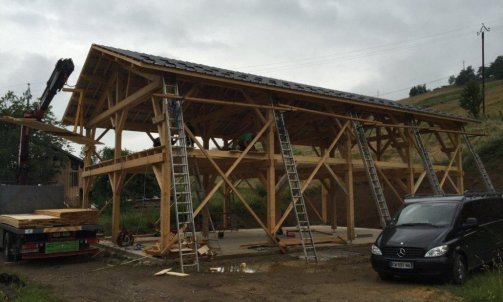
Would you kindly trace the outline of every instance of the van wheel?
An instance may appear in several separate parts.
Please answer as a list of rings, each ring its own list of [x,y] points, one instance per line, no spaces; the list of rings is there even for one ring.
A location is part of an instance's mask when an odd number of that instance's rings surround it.
[[[6,260],[8,261],[12,261],[14,260],[14,256],[12,250],[12,235],[8,232],[6,232],[4,236],[4,245],[3,243],[4,249],[4,255]]]
[[[459,254],[457,252],[454,256],[451,280],[454,284],[463,284],[467,279],[467,267],[464,258]]]
[[[381,272],[378,273],[380,279],[383,281],[391,281],[393,278],[393,274]]]

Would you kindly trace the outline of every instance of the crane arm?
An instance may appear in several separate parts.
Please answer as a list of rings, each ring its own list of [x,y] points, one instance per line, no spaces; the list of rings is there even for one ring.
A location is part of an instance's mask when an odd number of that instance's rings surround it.
[[[74,65],[72,59],[59,59],[47,83],[47,85],[40,99],[40,106],[33,112],[24,112],[24,118],[32,118],[40,121],[44,115],[57,92],[61,90],[74,69]],[[23,185],[27,183],[28,166],[29,156],[29,128],[22,124],[20,132],[20,138],[18,160],[18,171],[17,176],[19,184]]]

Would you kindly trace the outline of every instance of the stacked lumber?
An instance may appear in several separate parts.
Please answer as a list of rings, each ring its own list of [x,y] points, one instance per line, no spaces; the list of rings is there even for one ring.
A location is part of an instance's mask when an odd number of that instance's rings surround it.
[[[60,220],[56,217],[47,215],[31,214],[13,214],[11,215],[0,215],[0,222],[17,228],[40,228],[57,226],[61,225]]]
[[[59,223],[62,225],[70,225],[93,224],[97,224],[99,219],[98,215],[98,211],[94,209],[71,209],[67,208],[65,209],[48,209],[36,210],[35,213],[37,214],[51,216],[59,219]]]

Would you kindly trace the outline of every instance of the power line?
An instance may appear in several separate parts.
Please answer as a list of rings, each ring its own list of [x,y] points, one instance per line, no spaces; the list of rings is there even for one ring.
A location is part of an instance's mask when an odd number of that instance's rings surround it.
[[[380,94],[381,96],[385,95],[394,94],[400,92],[407,91],[405,90],[409,90],[415,85],[411,85],[411,86],[406,87],[391,91],[385,92]],[[449,78],[451,76],[447,76],[447,77],[438,78],[438,79],[423,83],[425,84],[429,84],[445,80]]]
[[[361,49],[351,50],[340,52],[326,54],[321,56],[300,58],[296,59],[295,62],[299,62],[315,60],[331,57],[368,51],[400,44],[412,42],[429,38],[440,35],[443,35],[461,30],[469,27],[468,26],[461,29],[450,30],[445,32],[437,33],[415,39],[411,39],[394,42],[375,46],[367,47]],[[277,62],[261,64],[255,65],[241,66],[238,68],[251,68],[267,66],[286,64],[293,63],[289,60],[287,61]]]
[[[327,61],[333,61],[337,59],[337,61],[328,64],[347,62],[369,57],[375,55],[379,54],[383,52],[389,52],[397,50],[403,50],[417,47],[428,42],[429,44],[434,43],[444,43],[450,40],[459,38],[471,35],[473,31],[467,31],[447,38],[443,37],[438,37],[433,39],[413,42],[406,44],[384,47],[382,48],[364,52],[355,52],[345,55],[341,55],[337,58],[338,57],[333,57],[325,59],[313,59],[309,61],[300,62],[298,61],[278,66],[274,66],[261,68],[257,69],[253,69],[253,72],[275,71],[282,70],[287,70],[296,69],[304,67],[309,67],[322,64],[326,64]]]
[[[251,69],[251,72],[259,72],[295,69],[325,63],[325,62],[338,59],[337,62],[352,61],[358,59],[364,58],[384,52],[400,49],[408,49],[419,46],[426,43],[436,43],[463,37],[468,36],[472,34],[472,30],[466,30],[472,26],[466,26],[464,27],[429,35],[415,39],[406,40],[375,46],[354,50],[328,54],[314,57],[309,57],[298,59],[272,63],[244,66],[238,67],[233,69]],[[501,27],[502,25],[497,25],[493,27]]]

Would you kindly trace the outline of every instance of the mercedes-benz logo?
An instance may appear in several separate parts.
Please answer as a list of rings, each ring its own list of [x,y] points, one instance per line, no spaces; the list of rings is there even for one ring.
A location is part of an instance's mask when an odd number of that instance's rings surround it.
[[[405,256],[406,252],[404,248],[400,248],[398,252],[397,251],[397,256],[400,257],[400,258]]]

